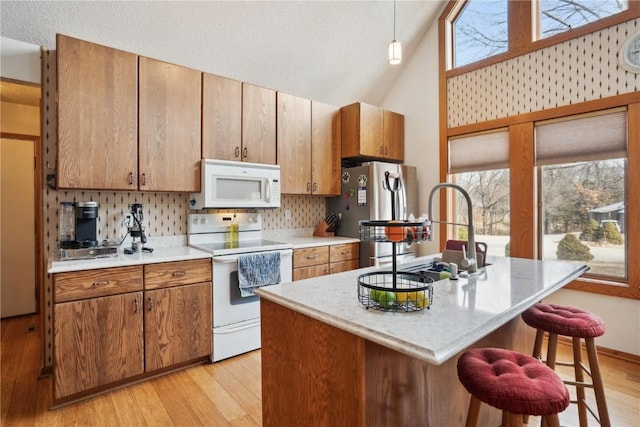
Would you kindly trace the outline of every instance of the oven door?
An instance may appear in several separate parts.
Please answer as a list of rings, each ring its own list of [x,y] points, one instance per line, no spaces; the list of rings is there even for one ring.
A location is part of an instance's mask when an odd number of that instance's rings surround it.
[[[259,318],[260,314],[259,296],[240,297],[237,266],[238,255],[214,256],[213,257],[213,318],[213,327],[216,328]],[[292,250],[279,250],[281,259],[280,266],[281,283],[291,281],[292,275]]]

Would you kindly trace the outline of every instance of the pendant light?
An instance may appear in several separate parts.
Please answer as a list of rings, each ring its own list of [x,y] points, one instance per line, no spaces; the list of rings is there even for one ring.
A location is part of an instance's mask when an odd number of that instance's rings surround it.
[[[402,59],[402,53],[401,42],[396,40],[396,0],[394,0],[394,6],[393,25],[394,23],[393,40],[389,43],[388,52],[388,62],[393,65],[400,64]]]

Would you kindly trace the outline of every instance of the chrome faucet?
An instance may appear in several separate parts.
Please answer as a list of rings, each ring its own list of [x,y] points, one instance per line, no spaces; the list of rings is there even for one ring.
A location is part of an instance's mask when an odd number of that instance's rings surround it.
[[[463,259],[460,265],[471,273],[478,271],[477,270],[477,260],[475,240],[475,234],[473,224],[472,205],[470,197],[466,191],[458,185],[450,183],[438,183],[431,191],[428,202],[428,218],[432,223],[436,222],[446,224],[467,226],[468,230],[468,251],[465,253],[463,245]],[[435,193],[440,189],[446,187],[451,188],[459,191],[464,197],[467,203],[469,223],[467,224],[462,224],[439,221],[434,221],[432,211],[432,200]]]

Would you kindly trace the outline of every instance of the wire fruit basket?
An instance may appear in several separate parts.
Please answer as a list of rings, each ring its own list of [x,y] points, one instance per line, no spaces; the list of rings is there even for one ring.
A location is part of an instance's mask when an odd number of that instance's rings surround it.
[[[368,273],[358,276],[358,299],[367,309],[371,308],[382,311],[409,312],[422,310],[431,306],[433,299],[433,279],[417,273],[401,272],[382,271]]]

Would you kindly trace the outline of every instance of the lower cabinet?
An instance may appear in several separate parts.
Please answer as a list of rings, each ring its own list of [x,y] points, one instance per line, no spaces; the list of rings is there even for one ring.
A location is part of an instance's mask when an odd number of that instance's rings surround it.
[[[138,379],[149,373],[205,357],[212,353],[212,291],[210,259],[184,261],[54,274],[54,346],[53,351],[54,403],[84,392],[89,393],[106,389],[111,385],[120,385],[128,379]]]
[[[296,249],[293,252],[293,280],[299,280],[356,269],[359,268],[359,243],[348,243],[344,244],[330,245]]]

